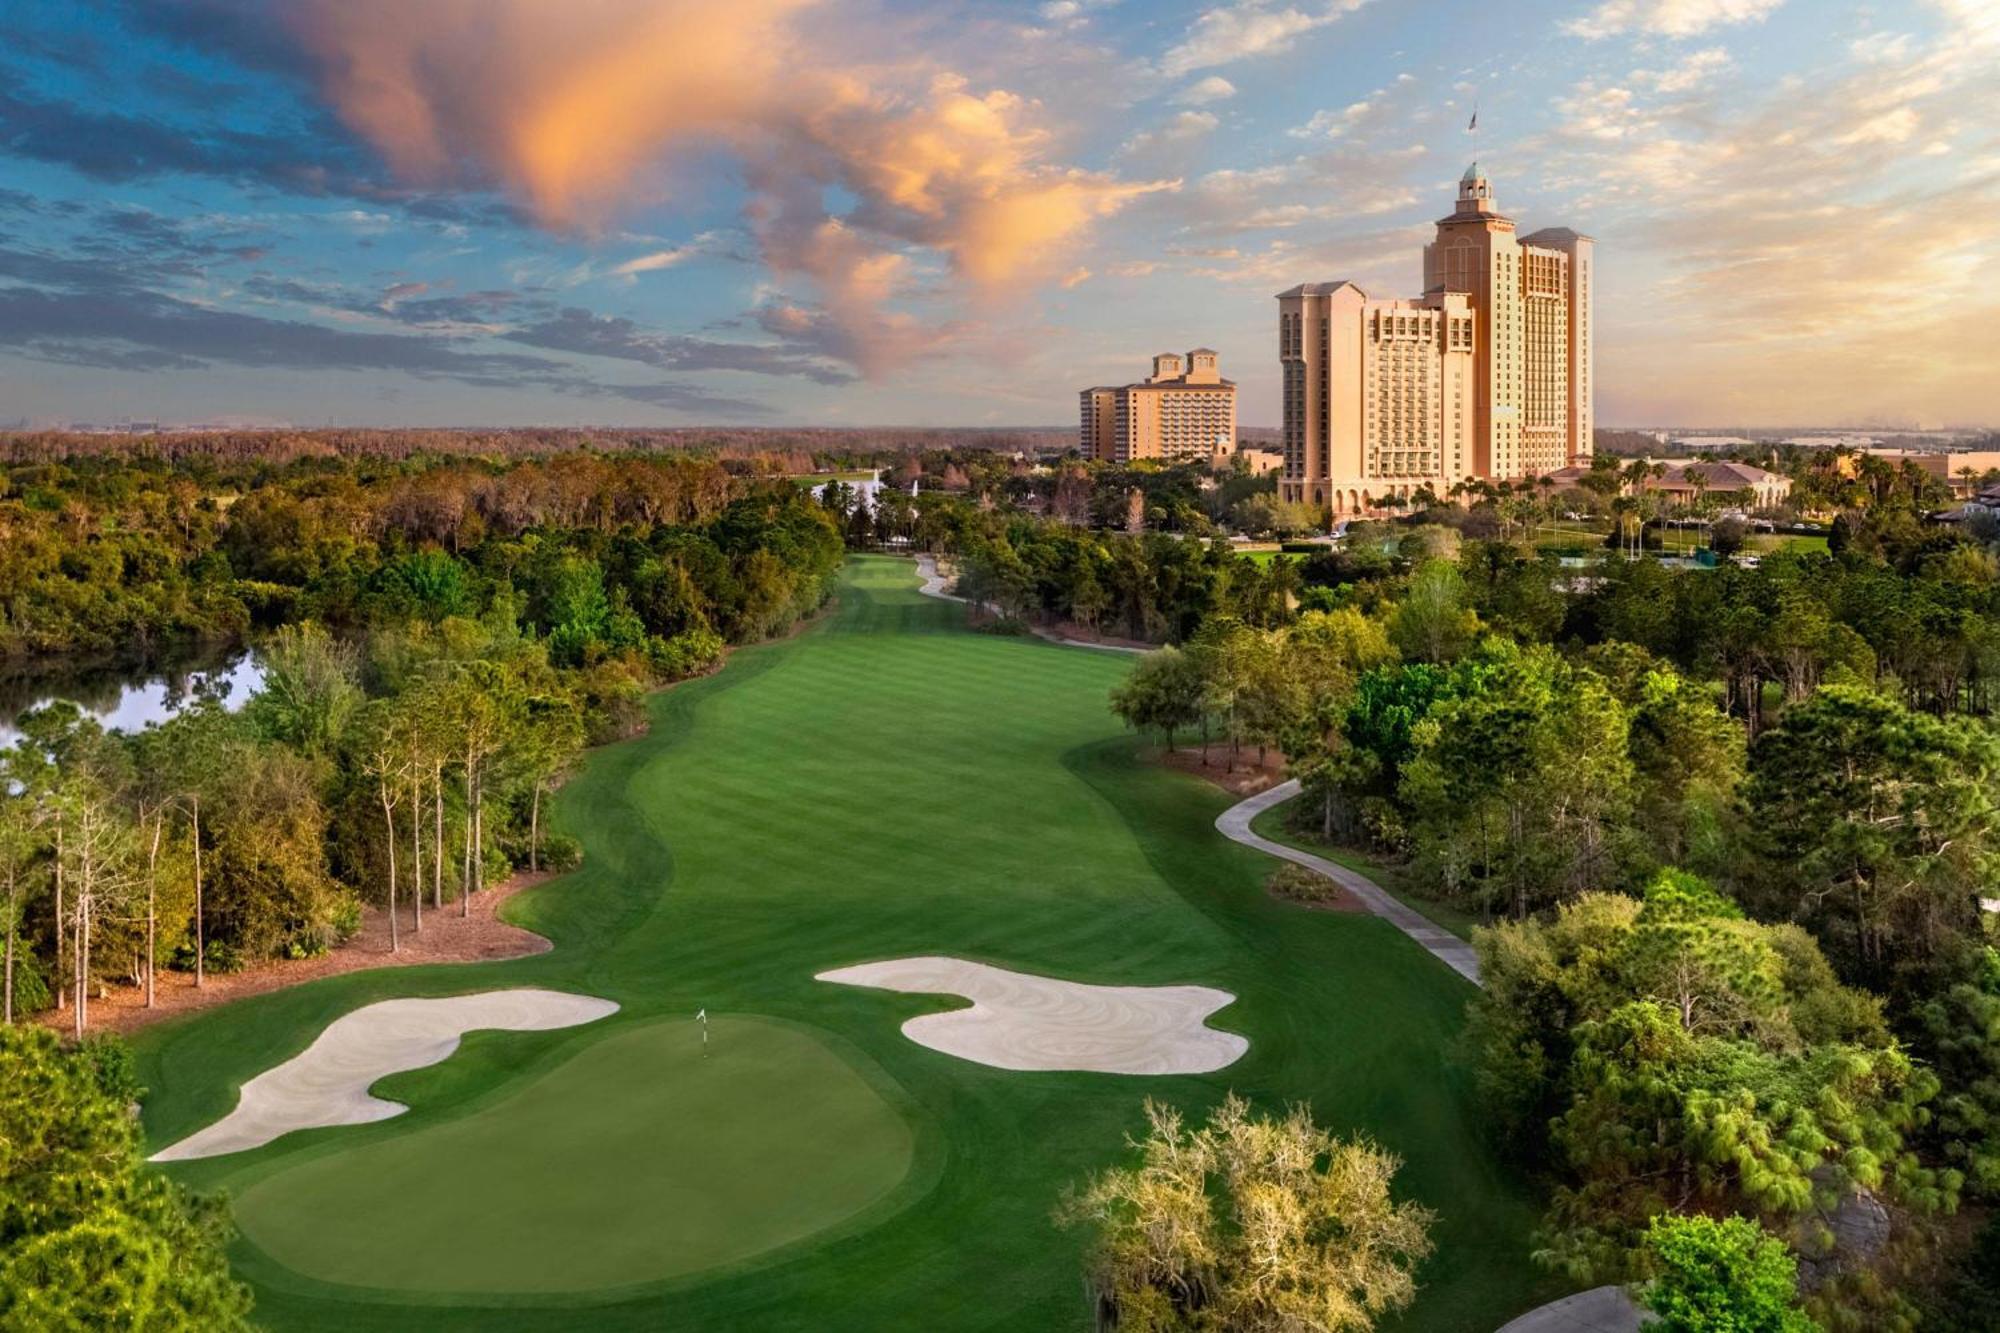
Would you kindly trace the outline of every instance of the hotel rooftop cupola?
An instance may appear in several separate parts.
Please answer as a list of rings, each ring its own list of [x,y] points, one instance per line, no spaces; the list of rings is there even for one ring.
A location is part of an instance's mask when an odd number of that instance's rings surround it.
[[[1478,162],[1474,161],[1465,171],[1460,180],[1456,208],[1458,214],[1478,213],[1482,214],[1495,212],[1490,183]]]

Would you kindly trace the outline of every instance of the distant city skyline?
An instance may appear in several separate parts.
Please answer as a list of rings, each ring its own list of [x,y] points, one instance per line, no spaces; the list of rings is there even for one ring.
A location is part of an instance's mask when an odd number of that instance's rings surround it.
[[[1342,0],[1127,1],[607,0],[567,7],[530,0],[28,0],[0,15],[0,420],[391,424],[1060,426],[1076,419],[1077,385],[1120,382],[1161,347],[1214,347],[1237,383],[1242,426],[1281,422],[1270,295],[1297,282],[1341,277],[1386,294],[1423,290],[1417,246],[1475,153],[1520,218],[1563,220],[1616,256],[1596,294],[1596,419],[1601,426],[1909,428],[2000,423],[2000,384],[1983,338],[1995,301],[1972,277],[2000,260],[1999,7],[1984,0],[1531,0],[1513,5]]]

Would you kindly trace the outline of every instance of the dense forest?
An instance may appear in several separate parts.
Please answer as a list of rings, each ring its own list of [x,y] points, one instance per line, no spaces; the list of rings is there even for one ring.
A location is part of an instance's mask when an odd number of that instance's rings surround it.
[[[631,731],[645,689],[714,667],[727,645],[777,634],[825,601],[842,546],[826,510],[792,483],[743,481],[711,460],[627,455],[570,455],[511,463],[425,459],[175,468],[156,461],[86,460],[10,467],[0,508],[0,654],[23,665],[152,651],[188,639],[259,640],[264,683],[239,712],[205,697],[138,735],[108,734],[71,704],[48,705],[18,718],[19,742],[0,754],[0,883],[7,1017],[56,1007],[81,1034],[92,994],[108,978],[152,989],[161,967],[202,975],[259,960],[320,954],[356,927],[363,899],[408,912],[408,927],[512,870],[573,860],[574,845],[541,829],[542,797],[585,745]]]
[[[1768,554],[1755,566],[1678,569],[1613,553],[1585,573],[1494,533],[1494,499],[1434,508],[1419,521],[1355,528],[1342,548],[1309,555],[1281,579],[1220,543],[1109,536],[1045,522],[991,520],[970,539],[961,566],[973,591],[1023,616],[1078,622],[1109,614],[1174,642],[1140,659],[1112,706],[1171,747],[1199,740],[1219,768],[1254,747],[1281,751],[1304,789],[1292,812],[1299,835],[1368,857],[1441,920],[1469,924],[1486,975],[1467,1041],[1495,1130],[1552,1191],[1538,1257],[1584,1284],[1656,1274],[1655,1220],[1676,1215],[1749,1218],[1796,1257],[1813,1314],[1828,1328],[1990,1329],[2000,1305],[1993,1206],[2000,1201],[2000,921],[1990,902],[2000,870],[2000,553],[1989,531],[1924,523],[1921,488],[1893,485],[1853,499],[1833,550]]]

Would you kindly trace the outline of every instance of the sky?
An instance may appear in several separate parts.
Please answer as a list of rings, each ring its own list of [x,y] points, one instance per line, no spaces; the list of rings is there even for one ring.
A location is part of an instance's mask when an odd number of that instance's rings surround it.
[[[1060,425],[1074,420],[1079,387],[1141,378],[1152,352],[1216,347],[1249,426],[1278,423],[1274,294],[1298,282],[1352,279],[1379,296],[1418,295],[1423,244],[1475,153],[1522,232],[1563,224],[1597,237],[1600,424],[1944,426],[2000,423],[2000,0],[617,0],[12,0],[0,9],[0,424],[144,421],[365,425]]]

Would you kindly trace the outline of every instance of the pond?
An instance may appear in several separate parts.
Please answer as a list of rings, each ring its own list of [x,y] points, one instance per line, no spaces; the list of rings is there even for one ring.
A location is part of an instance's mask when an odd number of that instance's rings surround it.
[[[869,479],[846,481],[842,482],[855,496],[859,507],[865,512],[872,514],[878,493],[890,484],[882,480],[881,469],[875,469]],[[811,487],[811,492],[816,499],[823,496],[827,483],[821,483]],[[919,483],[912,481],[909,492],[913,496],[919,493]]]
[[[14,722],[23,712],[60,699],[70,701],[109,730],[137,731],[169,717],[193,700],[203,688],[216,692],[229,710],[239,709],[262,684],[263,666],[254,651],[229,647],[140,668],[97,667],[39,673],[32,676],[0,676],[0,746],[10,745],[20,736]]]

